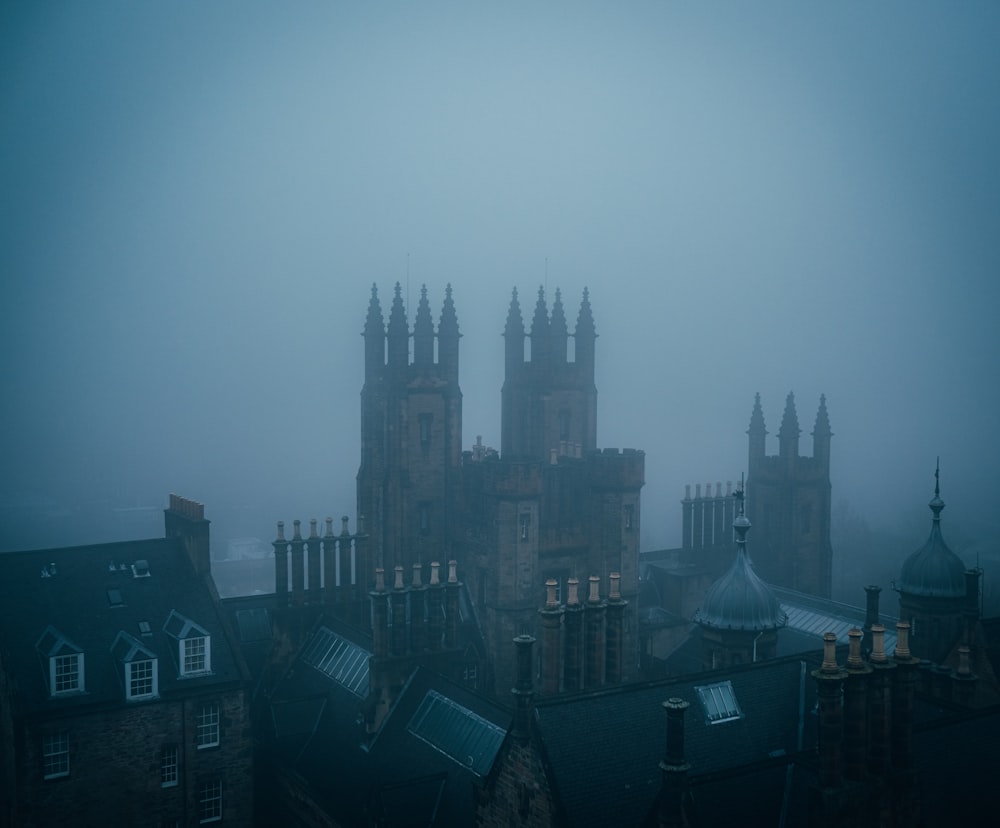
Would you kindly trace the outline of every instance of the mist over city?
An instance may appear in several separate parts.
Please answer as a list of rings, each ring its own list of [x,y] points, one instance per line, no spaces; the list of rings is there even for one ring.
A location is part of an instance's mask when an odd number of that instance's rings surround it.
[[[386,313],[398,281],[411,323],[424,284],[436,324],[450,283],[461,332],[462,443],[499,447],[504,319],[515,287],[528,325],[541,286],[550,309],[559,288],[571,331],[587,287],[597,328],[598,446],[645,450],[641,547],[678,546],[684,485],[738,481],[747,464],[747,430],[755,394],[760,392],[771,454],[788,392],[794,392],[806,455],[821,393],[830,415],[835,586],[859,583],[843,570],[854,548],[884,531],[904,556],[926,537],[939,456],[945,535],[966,561],[996,544],[994,477],[998,459],[1000,234],[999,10],[991,4],[711,4],[308,4],[183,3],[7,4],[0,14],[0,268],[3,480],[0,547],[7,550],[112,540],[117,527],[92,516],[133,507],[164,507],[169,491],[206,503],[215,545],[248,535],[270,542],[276,521],[356,514],[365,311],[374,283]]]

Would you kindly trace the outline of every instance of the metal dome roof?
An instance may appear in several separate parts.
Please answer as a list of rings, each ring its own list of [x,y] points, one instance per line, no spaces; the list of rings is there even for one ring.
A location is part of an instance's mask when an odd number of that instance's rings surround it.
[[[733,525],[737,533],[737,551],[735,560],[726,573],[710,586],[706,593],[702,606],[696,613],[694,620],[704,626],[720,629],[759,631],[779,628],[785,625],[787,617],[773,593],[766,583],[757,576],[747,555],[745,536],[751,525],[743,512],[742,491],[738,489],[737,496],[740,501],[740,512]]]
[[[966,595],[964,562],[945,544],[940,527],[940,514],[945,506],[939,495],[939,486],[936,482],[934,497],[929,504],[933,517],[930,535],[923,547],[910,555],[902,566],[900,581],[896,585],[897,591],[911,595],[950,598],[960,598]]]

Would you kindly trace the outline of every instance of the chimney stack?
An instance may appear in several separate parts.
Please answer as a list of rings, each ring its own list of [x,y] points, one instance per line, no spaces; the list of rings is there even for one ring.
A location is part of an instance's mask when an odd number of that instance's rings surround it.
[[[581,662],[583,646],[583,607],[579,601],[578,588],[579,583],[577,578],[572,577],[568,579],[567,598],[564,620],[566,637],[565,648],[564,677],[563,684],[565,691],[575,691],[581,689]]]
[[[394,568],[394,582],[391,600],[392,612],[392,655],[401,656],[407,654],[407,624],[406,613],[408,593],[403,582],[403,566],[397,564]]]
[[[869,585],[865,587],[866,597],[866,617],[864,627],[864,637],[862,649],[864,655],[870,654],[873,648],[872,641],[872,627],[879,623],[879,595],[881,591],[881,587],[874,585]]]
[[[690,703],[678,698],[671,698],[662,703],[667,715],[665,757],[660,763],[661,775],[661,789],[658,807],[658,821],[660,828],[680,828],[688,823],[683,815],[683,800],[686,788],[686,777],[691,765],[685,760],[684,739],[684,715]]]
[[[859,781],[864,778],[867,761],[868,720],[867,713],[868,678],[873,669],[861,658],[862,631],[856,627],[849,630],[849,653],[846,666],[847,676],[844,686],[844,769],[846,778],[855,781]]]
[[[287,606],[288,600],[288,545],[284,535],[284,523],[280,520],[277,524],[277,537],[273,544],[275,560],[275,590],[278,606]]]
[[[606,612],[607,621],[606,628],[606,653],[605,660],[606,682],[610,684],[618,684],[622,679],[624,616],[627,603],[621,598],[620,585],[621,575],[617,572],[612,572],[609,577],[609,595]]]
[[[556,597],[557,581],[551,578],[546,581],[546,603],[540,611],[543,641],[542,648],[542,694],[549,696],[555,695],[559,692],[560,674],[560,631],[563,614],[563,610]]]
[[[304,603],[304,548],[305,544],[300,531],[300,521],[296,519],[293,523],[293,537],[290,544],[291,550],[292,574],[292,605],[301,607]]]
[[[585,634],[586,642],[585,671],[585,683],[587,687],[601,686],[604,682],[604,671],[605,641],[604,629],[605,623],[605,607],[599,595],[600,577],[593,575],[589,577],[589,592],[585,615]]]
[[[873,673],[869,681],[869,713],[870,731],[869,754],[869,771],[878,779],[884,779],[889,769],[891,720],[891,696],[892,672],[896,665],[887,658],[884,648],[884,626],[874,623],[871,628],[872,648],[870,663],[873,668]]]
[[[325,520],[325,529],[322,541],[323,555],[323,585],[324,601],[328,604],[332,604],[337,600],[338,594],[336,587],[336,548],[332,525],[333,519],[328,516]]]
[[[529,635],[523,634],[513,638],[516,647],[517,675],[516,684],[511,693],[515,696],[515,712],[511,736],[521,745],[526,745],[529,739],[530,731],[530,717],[533,699],[533,684],[532,680],[533,664],[533,656],[532,652],[535,638]]]
[[[439,651],[443,644],[444,625],[443,608],[445,587],[440,580],[440,562],[431,562],[431,575],[428,593],[428,646],[433,651]]]
[[[916,670],[919,660],[912,657],[908,645],[908,639],[910,624],[903,620],[896,623],[897,641],[893,660],[897,668],[892,675],[893,680],[891,718],[893,771],[912,772],[914,768],[913,731],[915,687],[917,681]]]
[[[388,655],[389,645],[388,613],[388,595],[385,588],[384,571],[383,567],[378,567],[375,572],[375,589],[370,593],[373,606],[373,639],[374,657],[379,658],[384,658]]]
[[[819,731],[820,785],[824,788],[835,788],[841,785],[841,755],[843,732],[842,688],[848,673],[840,668],[836,660],[836,636],[832,631],[823,634],[824,648],[824,655],[821,667],[811,672],[817,683]]]
[[[198,576],[202,577],[211,573],[210,554],[210,522],[204,518],[204,504],[171,493],[169,497],[169,506],[164,512],[165,537],[169,538],[176,537],[180,538]]]
[[[317,521],[314,517],[310,522],[310,534],[307,542],[308,558],[308,594],[310,603],[319,603],[321,599],[320,578],[320,540],[317,530]]]
[[[446,585],[445,645],[449,650],[458,647],[459,612],[459,592],[461,585],[457,578],[457,561],[453,559],[449,561],[448,581]]]

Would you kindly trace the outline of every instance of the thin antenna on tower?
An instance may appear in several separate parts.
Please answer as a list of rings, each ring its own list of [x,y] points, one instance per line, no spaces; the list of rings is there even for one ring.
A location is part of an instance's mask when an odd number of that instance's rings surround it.
[[[409,297],[410,275],[410,253],[407,251],[406,258],[406,302],[405,309],[408,317],[410,311],[409,306]]]
[[[548,288],[547,282],[548,274],[548,258],[546,255],[545,260],[544,280],[545,290],[547,294]]]

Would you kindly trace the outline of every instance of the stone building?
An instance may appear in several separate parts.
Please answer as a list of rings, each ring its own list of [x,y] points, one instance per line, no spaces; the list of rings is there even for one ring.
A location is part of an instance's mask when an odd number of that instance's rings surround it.
[[[787,397],[781,425],[778,433],[779,453],[775,456],[766,456],[766,430],[759,393],[755,399],[749,430],[749,450],[747,488],[747,516],[754,526],[754,559],[761,576],[770,584],[830,598],[832,582],[830,451],[831,432],[825,397],[821,396],[813,431],[813,457],[799,455],[799,426],[793,393]]]
[[[207,823],[250,824],[253,818],[252,743],[245,691],[248,673],[220,606],[209,572],[209,525],[201,505],[172,495],[165,516],[165,538],[4,554],[0,559],[0,747],[0,825],[35,826],[102,824],[153,826]]]

